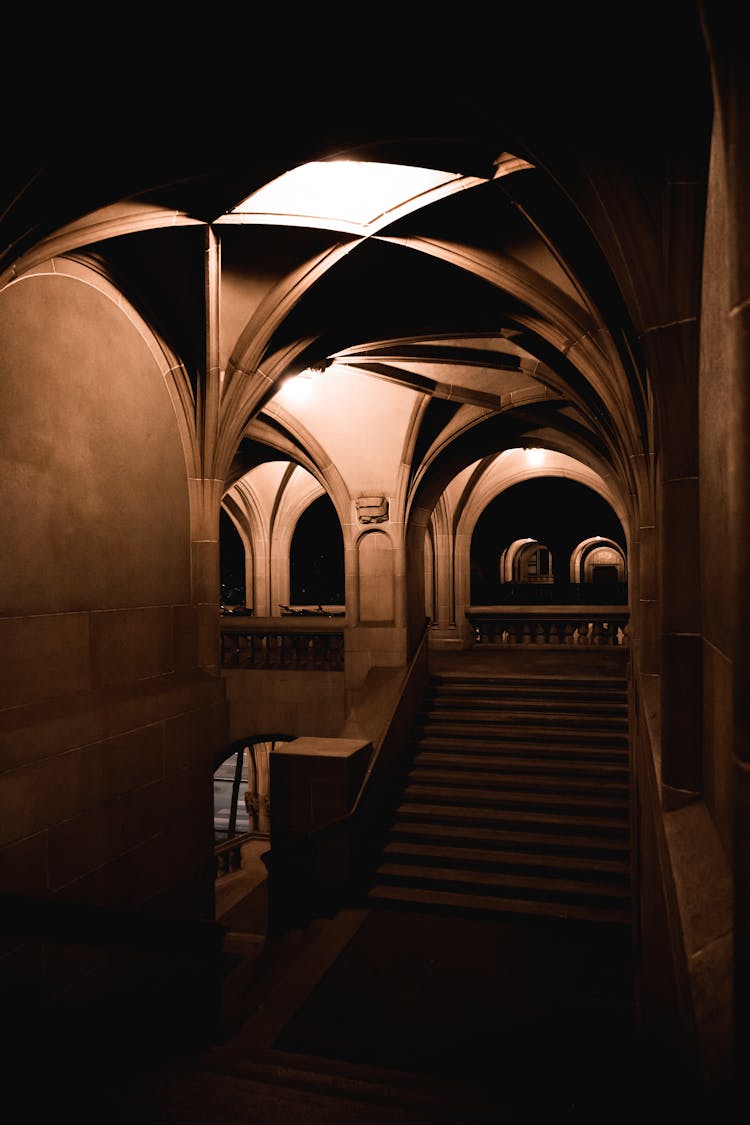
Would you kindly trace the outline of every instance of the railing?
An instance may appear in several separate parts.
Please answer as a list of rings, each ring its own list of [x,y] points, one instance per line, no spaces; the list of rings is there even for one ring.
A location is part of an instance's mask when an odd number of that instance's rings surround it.
[[[292,925],[305,925],[313,916],[334,912],[367,864],[375,841],[382,796],[406,746],[415,716],[423,698],[428,674],[427,620],[421,638],[405,672],[382,734],[375,746],[363,780],[348,812],[310,831],[283,850],[277,847],[266,852],[261,857],[269,872],[269,927],[275,933]]]
[[[279,618],[221,619],[221,667],[254,670],[327,671],[344,671],[344,634],[340,623],[330,618],[311,615]]]
[[[629,613],[621,607],[587,606],[572,607],[568,606],[547,607],[538,610],[533,607],[500,606],[496,607],[471,607],[466,615],[473,631],[475,645],[502,646],[525,645],[542,645],[559,647],[598,646],[626,647],[628,643],[628,631]]]
[[[242,863],[242,856],[241,851],[243,846],[255,838],[252,832],[215,844],[214,849],[214,870],[215,878],[219,878],[225,875],[230,874],[241,869]]]
[[[244,758],[247,753],[247,777],[245,789],[241,792],[243,782],[242,771],[238,766],[236,777],[236,789],[230,801],[230,812],[226,825],[214,813],[214,875],[216,879],[240,870],[242,866],[242,848],[249,842],[270,837],[270,754],[280,745],[291,741],[296,736],[283,732],[260,733],[233,741],[223,754],[219,765],[238,754]],[[247,824],[246,830],[235,831],[237,822],[240,818],[239,800],[244,801],[247,817],[242,817],[243,828]],[[231,811],[237,801],[236,815],[232,821]],[[233,834],[226,838],[231,825]]]

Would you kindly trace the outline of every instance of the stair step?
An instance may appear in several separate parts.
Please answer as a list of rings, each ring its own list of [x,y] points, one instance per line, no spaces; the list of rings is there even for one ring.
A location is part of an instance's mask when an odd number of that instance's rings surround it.
[[[516,723],[535,722],[539,724],[569,726],[582,723],[585,727],[627,729],[628,715],[623,708],[616,712],[582,706],[565,710],[557,707],[544,706],[542,702],[535,706],[520,707],[514,702],[494,704],[490,701],[476,699],[467,701],[460,707],[452,701],[426,707],[421,710],[419,720],[423,724],[427,722],[466,721],[506,723]]]
[[[629,798],[629,784],[627,780],[619,781],[606,777],[597,776],[585,778],[575,777],[543,776],[524,771],[510,772],[499,767],[494,770],[453,769],[425,766],[420,763],[411,769],[408,774],[410,783],[464,787],[473,786],[481,787],[485,791],[497,788],[536,792],[548,791],[581,794],[592,793],[602,796]]]
[[[464,893],[496,895],[503,896],[512,892],[517,896],[541,897],[547,900],[551,897],[557,900],[585,900],[593,898],[624,906],[630,903],[629,887],[618,883],[602,881],[592,882],[540,875],[503,873],[474,869],[403,864],[387,862],[376,868],[375,877],[376,884],[420,886],[443,885],[438,889],[455,890]]]
[[[441,823],[488,825],[499,828],[508,825],[525,825],[537,831],[548,829],[562,832],[584,834],[594,832],[626,838],[630,835],[626,817],[619,820],[613,817],[599,817],[592,815],[567,815],[554,812],[541,812],[529,810],[486,808],[475,806],[448,805],[404,802],[400,805],[398,811],[399,821],[409,818]]]
[[[491,773],[501,773],[510,776],[517,774],[532,776],[537,774],[546,778],[560,777],[601,779],[608,781],[621,781],[625,784],[629,784],[629,773],[627,765],[608,762],[555,760],[549,758],[520,756],[512,758],[501,752],[493,755],[489,750],[481,755],[468,753],[419,751],[414,755],[413,764],[415,768],[452,770],[459,774],[479,770]]]
[[[453,846],[446,843],[435,844],[407,841],[391,841],[385,847],[384,854],[391,862],[401,859],[448,866],[486,867],[498,870],[516,868],[520,870],[535,868],[574,874],[579,878],[594,877],[605,875],[614,880],[625,880],[629,883],[631,873],[629,860],[604,858],[598,855],[573,857],[557,854],[545,854],[508,850]]]
[[[461,685],[427,688],[423,699],[427,705],[450,705],[461,706],[474,703],[503,706],[509,702],[520,707],[535,707],[549,705],[563,711],[594,707],[605,712],[610,711],[628,713],[628,699],[626,691],[555,691],[530,687],[523,688],[505,684],[496,686]]]
[[[500,688],[511,690],[524,689],[548,692],[558,690],[583,690],[593,692],[604,690],[627,691],[628,681],[626,676],[598,674],[594,676],[576,676],[520,673],[516,674],[493,675],[488,673],[446,672],[429,674],[428,683],[431,687],[446,685],[453,687],[457,685],[484,686],[495,685]]]
[[[429,680],[425,689],[425,696],[483,694],[495,697],[545,698],[576,701],[581,700],[592,702],[597,700],[621,702],[628,698],[628,686],[625,680],[575,680],[563,681],[559,679],[546,680],[511,678],[500,679],[455,677],[451,679]]]
[[[337,1104],[350,1115],[346,1120],[368,1122],[382,1121],[407,1122],[435,1122],[443,1120],[475,1120],[473,1114],[479,1112],[481,1103],[468,1099],[466,1090],[458,1084],[421,1075],[352,1063],[343,1060],[292,1053],[268,1048],[251,1056],[220,1047],[201,1060],[202,1071],[245,1080],[254,1085],[263,1081],[269,1089],[279,1088],[290,1098],[299,1097],[301,1104],[309,1094],[327,1099],[322,1104],[335,1108]]]
[[[509,827],[494,827],[474,821],[466,824],[453,824],[437,821],[396,819],[389,829],[388,839],[394,841],[406,840],[441,844],[448,842],[470,848],[488,846],[522,848],[524,852],[548,856],[552,854],[572,857],[593,856],[618,860],[629,855],[629,840],[627,835],[597,834],[595,828],[577,837],[554,832],[554,825],[546,825],[542,831],[535,831],[524,817],[518,817],[520,828]]]
[[[439,803],[451,808],[454,804],[471,805],[498,810],[507,807],[536,811],[542,808],[564,812],[587,813],[594,815],[628,818],[628,803],[621,798],[604,798],[594,799],[590,796],[575,794],[561,794],[537,791],[528,793],[486,786],[478,788],[443,786],[426,784],[408,784],[403,791],[406,804],[422,800],[434,804]]]
[[[630,924],[631,914],[629,909],[593,904],[580,904],[504,898],[500,900],[475,895],[421,888],[408,888],[382,885],[373,887],[367,896],[372,903],[413,908],[447,910],[457,910],[468,914],[487,915],[517,914],[597,921],[618,924]]]
[[[414,746],[419,751],[443,752],[498,753],[520,757],[531,754],[535,756],[547,756],[551,759],[582,761],[589,760],[600,760],[625,764],[630,756],[626,745],[583,745],[575,740],[563,745],[558,741],[548,741],[536,739],[521,740],[516,737],[461,737],[452,732],[441,734],[430,732],[415,739]]]
[[[340,1089],[334,1081],[322,1084],[292,1082],[287,1076],[280,1075],[276,1080],[266,1074],[204,1067],[179,1073],[179,1081],[171,1076],[165,1077],[150,1091],[148,1121],[185,1125],[256,1125],[351,1125],[352,1120],[382,1125],[426,1125],[439,1120],[450,1120],[450,1116],[440,1117],[430,1105],[410,1107],[379,1102],[366,1091],[359,1092]]]
[[[480,721],[527,723],[537,721],[541,723],[558,723],[566,727],[574,723],[590,726],[614,727],[627,730],[629,715],[625,708],[591,706],[582,704],[565,708],[546,702],[519,704],[516,700],[500,701],[468,698],[464,701],[450,700],[427,701],[419,710],[418,719],[422,722],[461,721],[472,721],[475,717]]]
[[[413,730],[418,737],[449,737],[454,739],[509,741],[535,740],[543,743],[551,737],[554,745],[594,745],[601,748],[610,747],[626,748],[628,743],[627,731],[575,725],[568,730],[557,723],[548,728],[538,722],[525,724],[517,721],[507,723],[494,721],[468,722],[464,719],[457,721],[447,717],[435,723],[418,721]]]

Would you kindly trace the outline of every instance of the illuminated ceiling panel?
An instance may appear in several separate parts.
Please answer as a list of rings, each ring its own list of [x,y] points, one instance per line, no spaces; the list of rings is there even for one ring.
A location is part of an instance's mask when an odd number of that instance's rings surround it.
[[[231,211],[216,221],[226,223],[253,223],[318,227],[347,231],[359,234],[371,233],[404,214],[445,195],[487,181],[455,173],[402,165],[362,161],[334,160],[307,163],[289,171],[250,195]]]

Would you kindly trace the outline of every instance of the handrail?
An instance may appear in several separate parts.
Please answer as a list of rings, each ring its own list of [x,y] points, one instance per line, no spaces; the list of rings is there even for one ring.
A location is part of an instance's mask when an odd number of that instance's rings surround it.
[[[203,958],[216,958],[229,928],[213,920],[190,916],[157,914],[125,908],[72,902],[4,892],[0,894],[0,933],[3,939],[14,941],[39,940],[52,943],[111,948],[134,948],[154,952],[193,954]]]
[[[403,696],[425,647],[429,633],[429,619],[425,619],[424,629],[411,660],[402,678],[395,702],[391,709],[389,718],[376,745],[354,801],[349,810],[323,825],[314,827],[301,835],[285,850],[289,853],[296,851],[316,839],[323,839],[353,821],[359,812],[376,766],[379,762],[382,751],[399,710]]]
[[[313,862],[315,845],[330,841],[337,835],[353,826],[361,818],[365,797],[371,792],[374,774],[382,759],[383,749],[386,745],[408,687],[413,677],[419,660],[423,659],[431,620],[425,619],[424,631],[400,683],[395,702],[391,707],[389,718],[374,749],[351,808],[334,819],[303,832],[280,849],[278,845],[261,854],[261,858],[271,877],[270,887],[273,891],[273,870],[283,870],[283,863]],[[310,893],[314,891],[314,882],[307,871],[299,887],[302,896],[310,900]],[[295,911],[298,922],[301,902],[283,904],[289,919],[289,911]],[[269,921],[272,930],[275,925],[273,909]],[[318,910],[324,901],[321,894],[318,898]],[[336,894],[344,893],[342,885]],[[308,910],[307,917],[316,911]],[[326,907],[332,906],[328,900]]]
[[[214,768],[217,769],[233,755],[238,751],[252,744],[267,742],[283,742],[292,740],[295,736],[287,732],[274,731],[269,733],[263,732],[233,740],[218,751],[214,759]]]

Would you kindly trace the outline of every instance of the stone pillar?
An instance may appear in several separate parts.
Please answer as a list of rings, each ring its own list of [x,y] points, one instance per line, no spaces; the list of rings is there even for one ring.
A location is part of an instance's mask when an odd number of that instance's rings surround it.
[[[730,771],[732,854],[734,873],[734,923],[733,946],[734,974],[734,1061],[739,1093],[746,1084],[745,1075],[750,1047],[750,690],[750,402],[750,256],[747,249],[750,238],[750,153],[746,142],[750,123],[750,89],[747,82],[744,45],[730,7],[705,3],[701,5],[711,56],[715,99],[713,173],[709,202],[712,215],[720,215],[723,222],[714,289],[712,334],[721,343],[728,370],[726,420],[729,546],[725,578],[731,610],[730,643],[731,671],[731,756]]]
[[[223,485],[222,480],[189,480],[191,523],[192,596],[198,618],[199,658],[200,666],[211,672],[219,674],[220,630],[219,626],[220,570],[220,550],[219,517]]]
[[[373,743],[361,739],[299,737],[276,749],[270,757],[271,842],[269,865],[269,928],[277,934],[291,924],[302,924],[311,917],[335,907],[356,869],[359,850],[356,837],[349,824],[321,833],[350,812],[356,800],[373,752]]]
[[[656,508],[661,528],[659,561],[661,621],[661,682],[662,780],[665,807],[677,807],[699,796],[702,785],[702,669],[698,447],[698,330],[694,317],[681,322],[655,328],[646,333],[642,345],[659,387],[659,424],[660,493]],[[644,547],[653,546],[647,534]]]

